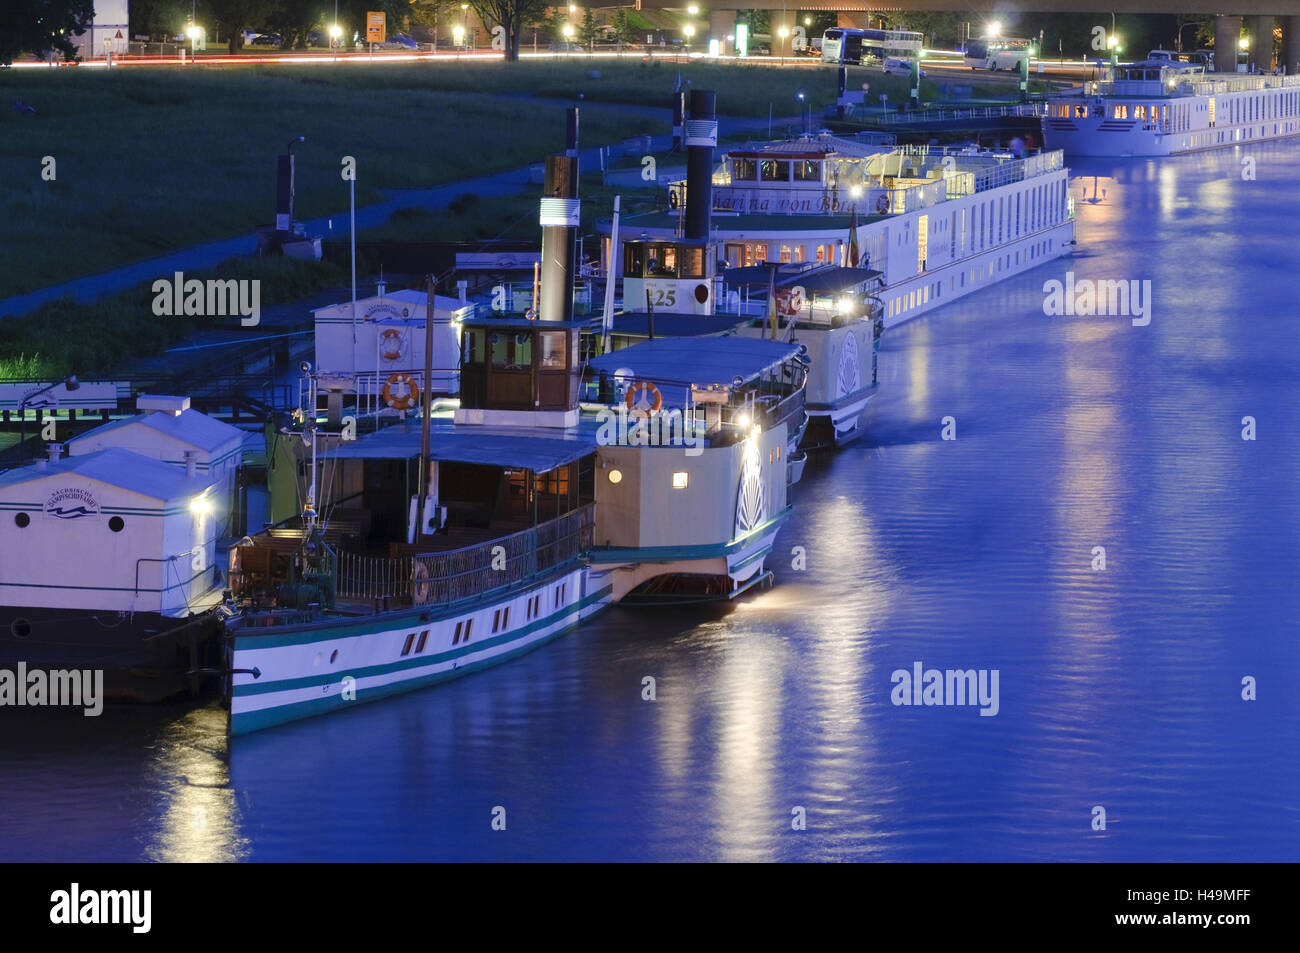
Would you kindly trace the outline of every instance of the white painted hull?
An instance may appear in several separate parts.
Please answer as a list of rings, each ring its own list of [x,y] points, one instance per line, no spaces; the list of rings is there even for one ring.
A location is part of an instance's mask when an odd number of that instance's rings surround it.
[[[233,669],[229,732],[237,735],[421,688],[495,665],[553,639],[611,604],[610,586],[595,588],[587,566],[579,566],[541,582],[455,611],[418,607],[371,616],[323,620],[302,625],[231,629],[229,657]],[[537,599],[541,609],[532,613],[528,603]],[[510,612],[504,624],[499,623],[507,608]],[[416,651],[425,631],[424,646]]]
[[[1043,132],[1048,148],[1064,150],[1068,155],[1091,157],[1159,157],[1283,138],[1300,135],[1300,118],[1275,119],[1229,126],[1177,132],[1164,132],[1136,120],[1118,121],[1093,118],[1082,119],[1046,117],[1043,121]]]

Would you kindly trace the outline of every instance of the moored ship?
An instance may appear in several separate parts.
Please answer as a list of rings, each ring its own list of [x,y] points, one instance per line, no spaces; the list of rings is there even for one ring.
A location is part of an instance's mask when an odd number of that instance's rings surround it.
[[[459,402],[435,407],[427,388],[421,393],[419,421],[372,414],[373,430],[359,435],[317,427],[317,381],[307,369],[298,419],[309,449],[303,514],[245,539],[232,551],[225,647],[231,734],[237,735],[404,692],[494,665],[556,637],[615,601],[628,598],[732,598],[771,579],[764,566],[776,532],[790,513],[789,429],[803,427],[804,351],[791,342],[731,339],[721,354],[701,344],[667,356],[660,341],[632,346],[586,366],[579,350],[585,323],[566,319],[572,300],[572,241],[543,200],[544,256],[539,314],[524,318],[467,318],[459,323]],[[574,181],[565,157],[551,157],[547,183]],[[434,347],[426,343],[424,380],[431,380]]]
[[[1163,156],[1300,135],[1300,76],[1208,73],[1201,63],[1182,63],[1153,55],[1151,59],[1107,68],[1101,79],[1051,96],[1041,125],[1048,148],[1064,150],[1069,155],[1108,157]]]

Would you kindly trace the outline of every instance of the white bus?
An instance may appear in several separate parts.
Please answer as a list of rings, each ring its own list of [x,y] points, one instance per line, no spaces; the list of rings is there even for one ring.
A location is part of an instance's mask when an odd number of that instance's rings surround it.
[[[920,59],[923,37],[921,33],[908,31],[843,28],[833,28],[825,31],[821,46],[823,63],[880,66],[887,58],[910,59]]]
[[[973,69],[1004,70],[1018,70],[1022,61],[1027,64],[1033,51],[1031,41],[1027,39],[1002,37],[994,38],[973,38],[967,41],[964,53],[964,64]]]

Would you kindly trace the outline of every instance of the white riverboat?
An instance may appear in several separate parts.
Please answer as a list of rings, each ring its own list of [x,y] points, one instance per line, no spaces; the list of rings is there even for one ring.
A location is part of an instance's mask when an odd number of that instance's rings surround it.
[[[1163,156],[1300,135],[1300,76],[1208,73],[1201,63],[1181,63],[1159,56],[1136,63],[1104,68],[1103,78],[1051,96],[1041,125],[1047,148],[1063,150],[1070,155],[1108,157]]]
[[[732,149],[710,176],[695,174],[670,186],[670,211],[624,218],[617,255],[606,245],[606,266],[623,278],[624,325],[642,323],[642,312],[695,315],[702,325],[736,317],[730,332],[803,342],[811,356],[807,400],[810,442],[839,444],[860,435],[862,412],[874,391],[880,330],[919,316],[943,304],[1068,253],[1073,245],[1073,207],[1062,151],[1022,155],[978,149],[888,145],[858,142],[824,134]],[[768,316],[768,299],[754,300],[754,287],[768,284],[778,303],[775,321]]]
[[[309,466],[306,514],[244,540],[232,553],[226,642],[231,733],[236,735],[386,697],[479,670],[541,645],[621,598],[732,598],[771,579],[764,565],[777,531],[790,514],[786,421],[802,418],[802,353],[789,342],[731,339],[723,354],[650,342],[611,355],[605,378],[584,384],[578,348],[583,322],[489,318],[464,322],[460,406],[439,412],[426,400],[427,425],[404,420],[351,440],[316,430],[312,442],[327,445]],[[301,419],[314,418],[315,392],[309,385]],[[321,506],[312,487],[333,488]]]

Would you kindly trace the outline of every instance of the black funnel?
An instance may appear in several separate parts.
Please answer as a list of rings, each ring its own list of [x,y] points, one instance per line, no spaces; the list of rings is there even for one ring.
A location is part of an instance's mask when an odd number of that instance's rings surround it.
[[[688,117],[684,123],[684,141],[687,151],[687,188],[684,235],[688,239],[705,239],[709,238],[712,197],[712,181],[714,150],[717,143],[716,93],[708,90],[691,90]]]

